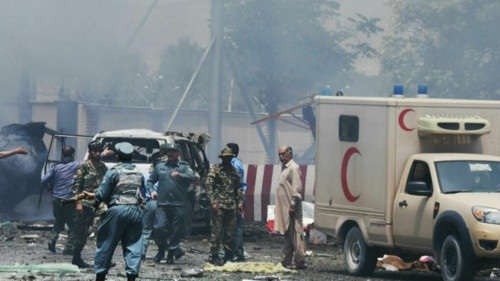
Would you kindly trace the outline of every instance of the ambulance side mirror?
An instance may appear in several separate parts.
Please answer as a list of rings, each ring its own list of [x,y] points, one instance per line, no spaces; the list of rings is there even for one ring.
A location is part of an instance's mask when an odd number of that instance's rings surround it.
[[[433,191],[429,189],[427,185],[424,181],[410,181],[412,182],[408,182],[408,183],[405,190],[407,194],[419,196],[424,196],[428,197],[432,196]]]

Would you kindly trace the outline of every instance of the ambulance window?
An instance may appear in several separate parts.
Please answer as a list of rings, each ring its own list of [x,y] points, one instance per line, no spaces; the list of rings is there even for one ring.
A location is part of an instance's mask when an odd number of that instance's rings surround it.
[[[420,161],[415,161],[412,166],[409,176],[409,177],[407,182],[417,181],[426,183],[429,190],[432,190],[432,181],[430,171],[428,166],[426,162]]]
[[[342,141],[357,142],[359,138],[359,118],[356,116],[341,115],[339,121],[339,139]]]

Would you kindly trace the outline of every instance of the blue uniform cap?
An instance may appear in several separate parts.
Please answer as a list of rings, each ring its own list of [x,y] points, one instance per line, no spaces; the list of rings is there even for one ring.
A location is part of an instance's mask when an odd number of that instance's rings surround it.
[[[121,158],[128,159],[132,158],[134,150],[134,148],[130,143],[126,142],[120,142],[122,143],[117,143],[115,146],[116,152]]]
[[[179,151],[180,150],[180,146],[176,143],[163,143],[162,145],[161,143],[160,149],[163,151],[171,150],[175,150]]]

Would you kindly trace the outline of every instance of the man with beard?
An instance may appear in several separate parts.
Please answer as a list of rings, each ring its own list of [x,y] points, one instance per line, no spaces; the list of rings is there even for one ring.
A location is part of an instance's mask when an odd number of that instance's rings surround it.
[[[88,144],[88,160],[82,163],[78,169],[77,169],[75,182],[73,188],[73,193],[80,194],[84,192],[94,193],[100,185],[107,170],[107,168],[104,163],[100,161],[100,157],[102,149],[102,144],[98,141],[94,140]],[[72,264],[82,268],[87,268],[91,266],[81,259],[81,253],[86,243],[88,235],[88,229],[93,223],[96,213],[94,199],[84,199],[76,202],[76,210],[77,212],[75,222],[74,240],[75,242],[73,254]]]
[[[306,269],[304,255],[305,251],[302,218],[302,182],[300,168],[293,159],[293,149],[286,145],[279,148],[278,152],[280,160],[283,164],[278,187],[276,188],[275,229],[285,236],[285,244],[283,250],[283,255],[282,266],[293,269]],[[294,257],[295,264],[291,265]]]

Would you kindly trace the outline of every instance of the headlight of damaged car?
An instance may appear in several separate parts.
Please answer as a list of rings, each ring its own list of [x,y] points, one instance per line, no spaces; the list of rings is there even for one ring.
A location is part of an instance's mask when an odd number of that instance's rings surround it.
[[[474,216],[478,221],[486,223],[495,224],[500,224],[500,210],[492,208],[486,207],[472,207],[472,212]]]

